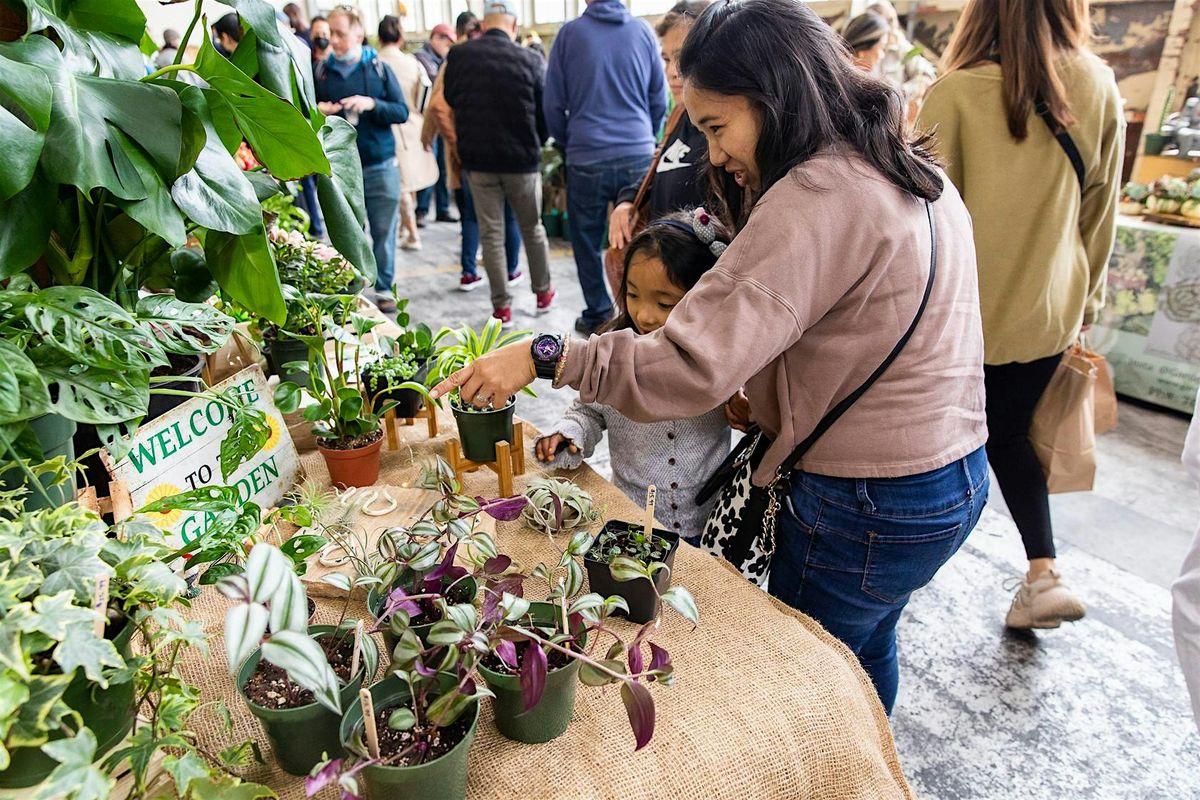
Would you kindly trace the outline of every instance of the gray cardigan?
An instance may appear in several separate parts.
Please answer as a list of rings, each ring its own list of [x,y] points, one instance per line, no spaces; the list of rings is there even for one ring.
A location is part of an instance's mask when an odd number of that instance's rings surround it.
[[[716,498],[701,506],[695,504],[696,493],[731,451],[730,429],[721,407],[702,415],[675,421],[641,423],[631,420],[609,406],[575,400],[556,426],[545,432],[541,439],[559,432],[581,449],[575,455],[565,448],[557,454],[550,466],[566,469],[577,469],[586,457],[590,457],[607,429],[614,484],[639,505],[644,505],[647,486],[652,483],[657,486],[656,519],[660,524],[686,538],[695,539],[700,535]]]

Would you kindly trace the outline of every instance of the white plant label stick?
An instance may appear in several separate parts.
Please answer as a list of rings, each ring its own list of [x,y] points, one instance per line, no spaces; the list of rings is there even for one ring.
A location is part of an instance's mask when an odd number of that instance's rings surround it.
[[[655,504],[656,496],[656,485],[650,484],[647,489],[646,502],[643,533],[648,537],[652,536],[654,525]]]
[[[363,621],[359,620],[356,625],[352,661],[350,675],[352,681],[357,674],[362,644],[363,628]]]
[[[109,585],[110,579],[107,574],[102,574],[97,578],[93,600],[93,609],[100,615],[94,622],[94,633],[98,638],[103,635],[107,617],[107,605],[109,597]]]
[[[378,738],[373,701],[369,689],[365,688],[360,689],[359,696],[362,708],[369,755],[374,759],[378,759],[380,755]]]

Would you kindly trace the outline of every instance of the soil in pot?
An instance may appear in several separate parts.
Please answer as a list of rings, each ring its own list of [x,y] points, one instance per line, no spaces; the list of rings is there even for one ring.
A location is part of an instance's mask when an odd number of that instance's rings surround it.
[[[316,702],[312,692],[296,685],[288,677],[286,671],[264,660],[260,660],[243,687],[243,692],[250,701],[262,708],[271,709],[289,709],[310,705]],[[346,635],[339,637],[331,633],[316,637],[315,641],[321,646],[331,667],[342,684],[349,682],[354,646],[354,637],[352,629]]]
[[[472,719],[470,714],[465,713],[448,726],[440,728],[426,724],[420,724],[407,731],[394,730],[389,727],[388,721],[393,713],[403,706],[397,705],[376,712],[375,716],[381,756],[389,765],[394,767],[413,766],[433,760],[449,752],[464,739],[471,726]],[[428,751],[419,761],[414,754],[400,755],[410,748],[416,739],[431,730],[433,734]]]
[[[565,732],[573,715],[579,665],[578,661],[555,649],[547,651],[547,674],[542,696],[533,708],[526,712],[518,668],[510,667],[492,652],[487,654],[480,660],[480,671],[488,686],[495,694],[492,705],[497,727],[504,736],[519,742],[534,744],[549,741]],[[549,603],[533,603],[531,607],[531,614],[520,623],[521,627],[553,629],[560,607]],[[528,650],[536,645],[528,641],[514,642],[517,655],[517,665],[523,664]],[[577,645],[571,643],[564,645],[575,649]],[[585,646],[585,635],[578,646]]]
[[[318,439],[318,448],[323,456],[330,474],[331,481],[338,489],[371,486],[378,480],[383,432],[380,428],[353,439]]]
[[[654,587],[644,578],[618,582],[610,575],[609,562],[618,555],[626,555],[642,561],[642,554],[632,541],[632,536],[641,532],[641,527],[622,521],[613,520],[606,523],[584,560],[588,576],[590,590],[603,596],[619,595],[625,599],[629,607],[628,621],[641,624],[649,621],[657,615],[659,608],[658,596],[670,586],[671,570],[661,570],[655,573]],[[667,548],[664,556],[661,545],[651,551],[650,560],[663,562],[672,567],[679,540],[678,534],[660,529],[653,529],[654,538],[665,541]],[[615,534],[611,541],[606,541],[605,534]],[[621,552],[610,552],[615,547]]]
[[[496,444],[501,441],[513,442],[513,419],[515,411],[515,398],[511,398],[504,407],[490,411],[463,408],[457,400],[450,404],[458,427],[460,441],[465,457],[476,462],[489,462],[495,460]]]

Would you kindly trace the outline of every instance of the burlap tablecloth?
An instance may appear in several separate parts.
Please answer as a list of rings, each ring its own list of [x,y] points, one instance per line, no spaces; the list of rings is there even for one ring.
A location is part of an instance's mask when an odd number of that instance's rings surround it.
[[[901,769],[887,719],[869,680],[851,653],[811,619],[781,604],[740,577],[723,562],[684,544],[675,558],[675,580],[692,590],[701,611],[701,625],[695,630],[668,609],[657,640],[671,652],[677,673],[674,687],[651,686],[657,709],[657,728],[650,744],[636,755],[617,687],[579,687],[573,721],[564,736],[544,745],[526,745],[507,740],[497,732],[486,700],[470,755],[469,798],[495,800],[510,798],[624,800],[639,798],[705,800],[764,798],[912,798]],[[213,634],[211,657],[184,665],[188,678],[201,686],[205,701],[223,699],[234,716],[235,741],[252,736],[268,751],[265,736],[240,699],[227,670],[220,633],[226,601],[209,589],[195,602],[193,615]],[[442,452],[454,426],[445,413],[439,439],[427,440],[424,425],[401,429],[402,445],[393,451],[384,450],[380,483],[403,485],[415,478],[420,462]],[[569,476],[592,495],[605,518],[640,519],[638,507],[586,465]],[[544,537],[517,522],[499,524],[497,536],[502,551],[531,565],[555,556]],[[278,770],[268,755],[268,766],[248,769],[245,778],[270,785],[285,800],[304,797],[303,782]],[[210,751],[230,744],[215,715],[202,710],[193,716],[193,728]],[[494,473],[483,469],[466,477],[465,488],[469,494],[496,495]],[[307,452],[301,459],[309,479],[329,481],[321,455]],[[317,622],[337,621],[341,603],[321,598]],[[517,492],[540,470],[535,459],[527,458],[528,473],[517,479]],[[355,603],[350,616],[366,615],[363,605]]]

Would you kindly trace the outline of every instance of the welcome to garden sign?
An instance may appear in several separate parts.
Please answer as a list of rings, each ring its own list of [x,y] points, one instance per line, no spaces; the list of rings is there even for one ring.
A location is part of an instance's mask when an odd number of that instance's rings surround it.
[[[269,438],[262,450],[241,465],[226,482],[222,482],[219,461],[220,445],[230,428],[227,406],[207,397],[191,399],[138,429],[128,455],[110,468],[110,472],[128,488],[135,509],[162,498],[205,486],[235,486],[242,501],[252,501],[265,510],[276,505],[293,485],[298,469],[298,455],[285,423],[273,402],[261,369],[255,364],[211,388],[216,395],[232,387],[250,404],[263,412],[270,428]],[[187,543],[203,535],[212,519],[211,512],[175,511],[151,514],[146,517],[177,543]]]

